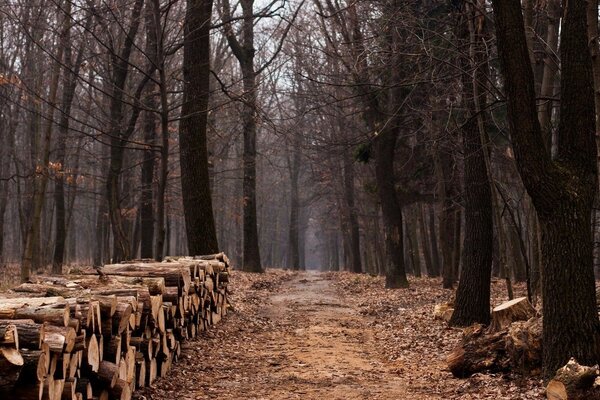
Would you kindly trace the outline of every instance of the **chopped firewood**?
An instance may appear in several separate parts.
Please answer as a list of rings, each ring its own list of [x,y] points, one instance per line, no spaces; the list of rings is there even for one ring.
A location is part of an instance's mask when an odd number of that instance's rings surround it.
[[[104,266],[100,278],[95,270],[78,271],[79,275],[33,277],[31,282],[19,286],[5,296],[0,296],[0,392],[10,394],[10,398],[59,400],[64,399],[131,399],[134,390],[151,384],[159,376],[167,376],[181,353],[181,341],[195,336],[209,325],[218,322],[225,312],[228,302],[228,262],[226,256],[219,254],[202,259],[184,258],[179,261],[118,264]]]

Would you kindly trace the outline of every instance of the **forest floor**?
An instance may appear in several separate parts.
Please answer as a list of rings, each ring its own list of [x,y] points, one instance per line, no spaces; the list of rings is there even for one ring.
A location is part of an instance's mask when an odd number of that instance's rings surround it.
[[[158,380],[153,387],[136,393],[136,399],[155,400],[162,399],[185,400],[208,399],[325,399],[329,400],[378,399],[541,399],[544,392],[540,381],[503,374],[477,374],[468,379],[454,379],[445,365],[446,356],[460,340],[461,332],[432,317],[434,305],[450,300],[452,291],[442,289],[440,280],[424,278],[412,279],[409,290],[384,290],[383,278],[345,273],[292,272],[270,269],[266,274],[257,275],[234,272],[231,281],[233,311],[228,314],[224,321],[205,332],[196,340],[185,343],[182,357],[167,378]],[[503,283],[493,283],[494,305],[506,299]]]

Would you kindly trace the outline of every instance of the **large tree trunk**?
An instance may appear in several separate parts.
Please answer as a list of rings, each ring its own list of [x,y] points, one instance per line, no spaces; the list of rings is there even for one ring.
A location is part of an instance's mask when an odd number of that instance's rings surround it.
[[[467,326],[477,323],[488,324],[490,319],[490,291],[493,245],[493,209],[486,151],[483,141],[487,137],[482,120],[485,113],[480,107],[486,99],[484,89],[480,85],[487,73],[481,69],[488,67],[482,58],[486,56],[482,52],[484,23],[485,17],[480,10],[474,10],[470,5],[465,5],[465,12],[461,15],[463,27],[462,43],[470,47],[476,65],[473,76],[463,72],[462,79],[464,101],[468,119],[462,128],[464,159],[464,198],[465,228],[462,252],[462,265],[455,303],[455,309],[449,324],[455,326]],[[462,71],[469,71],[469,63],[463,61]]]
[[[597,313],[592,251],[591,222],[592,207],[597,185],[597,152],[595,140],[595,119],[592,65],[588,44],[586,20],[586,2],[564,2],[564,18],[561,30],[561,95],[558,154],[554,162],[545,148],[542,131],[537,117],[531,65],[523,62],[527,52],[520,0],[493,0],[500,61],[504,72],[510,128],[518,167],[524,184],[533,201],[538,215],[542,233],[542,255],[544,270],[542,275],[544,375],[549,378],[572,356],[583,364],[592,365],[600,360],[600,324]]]
[[[157,36],[157,63],[159,71],[160,87],[160,100],[161,108],[160,117],[161,139],[160,166],[156,197],[156,229],[155,260],[161,261],[164,255],[169,253],[169,243],[167,239],[167,229],[166,225],[167,213],[165,203],[167,191],[167,184],[169,168],[169,115],[168,92],[166,73],[165,57],[162,38],[163,32],[160,27],[161,11],[159,0],[151,0],[153,5],[152,9],[154,22],[153,27]],[[214,238],[216,238],[216,231],[213,214],[213,220]],[[218,250],[218,240],[214,249]],[[211,199],[211,212],[212,210],[212,197]]]
[[[187,4],[184,34],[184,58],[183,63],[184,93],[179,134],[182,193],[187,235],[188,251],[191,255],[206,254],[219,252],[215,226],[210,186],[206,133],[207,129],[207,118],[210,89],[210,29],[213,0],[188,0]]]
[[[391,129],[385,129],[380,134],[376,140],[376,149],[375,153],[376,165],[375,169],[378,195],[382,210],[385,237],[386,259],[387,264],[386,275],[386,288],[397,288],[408,287],[408,281],[406,275],[404,260],[404,249],[402,229],[402,210],[399,203],[394,183],[394,170],[393,166],[396,140],[397,135],[395,130]]]
[[[156,155],[152,146],[156,145],[157,127],[157,118],[155,113],[157,108],[156,93],[158,90],[158,85],[153,81],[146,88],[146,97],[144,104],[147,109],[143,115],[144,142],[147,146],[142,155],[143,159],[141,169],[141,187],[139,216],[140,222],[139,226],[140,232],[140,258],[152,258],[154,254],[155,220],[154,209],[154,176]],[[155,22],[154,5],[152,0],[148,0],[145,5],[145,20],[146,42],[145,53],[149,60],[158,66],[157,47],[157,28]],[[132,247],[132,253],[135,254],[135,252]]]

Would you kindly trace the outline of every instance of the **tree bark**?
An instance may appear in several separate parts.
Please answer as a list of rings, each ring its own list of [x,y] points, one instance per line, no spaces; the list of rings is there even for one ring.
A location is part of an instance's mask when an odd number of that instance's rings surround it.
[[[353,161],[349,151],[345,151],[343,157],[343,178],[344,198],[348,212],[348,222],[349,238],[348,236],[350,270],[355,273],[362,273],[362,267],[360,253],[360,242],[359,225],[355,200],[354,177],[355,175]]]
[[[238,60],[242,75],[243,93],[241,97],[243,103],[241,116],[243,133],[243,261],[242,270],[249,272],[263,272],[260,255],[257,224],[256,177],[257,92],[256,85],[257,74],[254,63],[255,54],[254,43],[254,15],[253,10],[254,0],[244,0],[240,1],[242,8],[242,40],[241,44],[235,36],[231,23],[232,18],[229,0],[224,0],[223,5],[223,14],[225,35],[234,55]]]
[[[483,10],[475,10],[469,5],[465,5],[465,11],[462,15],[463,35],[459,40],[471,48],[475,65],[473,76],[463,72],[462,79],[464,101],[468,119],[461,129],[462,133],[464,157],[464,198],[465,228],[462,252],[462,265],[455,303],[455,309],[449,324],[453,326],[467,326],[477,323],[487,324],[490,320],[490,291],[493,245],[493,209],[486,151],[483,140],[488,138],[479,120],[486,111],[477,108],[485,101],[485,94],[480,86],[486,73],[482,68],[487,68],[487,63],[482,62],[482,52],[485,15],[482,14]],[[462,71],[470,71],[468,62],[463,61]]]
[[[208,165],[207,141],[206,137],[210,87],[210,29],[213,0],[188,0],[187,4],[184,35],[184,58],[183,62],[184,94],[179,132],[182,193],[189,255],[196,255],[219,252],[213,212]]]
[[[597,185],[597,152],[595,140],[595,119],[592,65],[588,43],[586,20],[586,2],[563,2],[563,24],[561,30],[561,95],[558,152],[554,162],[545,148],[542,131],[537,117],[532,67],[524,61],[527,49],[519,0],[493,0],[499,55],[505,79],[509,122],[517,164],[523,182],[534,203],[539,219],[542,235],[542,256],[544,268],[542,278],[543,316],[543,353],[544,375],[549,378],[572,356],[583,364],[594,365],[600,358],[600,324],[597,313],[592,250],[591,223],[592,207]]]
[[[399,288],[408,287],[408,282],[405,269],[404,260],[404,248],[402,230],[402,211],[397,196],[396,190],[394,184],[393,164],[396,140],[397,136],[396,131],[391,129],[384,129],[380,134],[376,140],[376,144],[375,159],[376,163],[375,170],[377,185],[377,191],[382,210],[385,240],[386,256],[385,260],[387,264],[386,275],[386,288]]]
[[[29,278],[33,266],[39,267],[39,261],[35,262],[36,256],[39,260],[40,254],[39,241],[40,237],[41,221],[46,189],[49,177],[50,149],[51,141],[54,125],[54,115],[60,71],[59,66],[57,62],[51,71],[49,96],[48,101],[49,109],[47,118],[48,119],[42,143],[42,148],[35,166],[36,174],[34,181],[34,188],[32,206],[32,217],[25,236],[24,247],[21,269],[21,281],[26,282]],[[64,48],[59,46],[56,58],[62,61]]]
[[[300,267],[299,230],[299,214],[300,210],[299,199],[299,188],[298,186],[300,161],[299,144],[297,140],[294,140],[291,151],[292,154],[289,160],[290,182],[290,214],[289,237],[289,253],[288,266],[294,270],[298,270]],[[295,139],[299,135],[295,134]]]
[[[65,257],[65,245],[68,232],[68,228],[65,196],[66,158],[66,144],[70,128],[71,110],[75,92],[79,72],[82,62],[84,45],[82,45],[78,52],[75,60],[72,59],[71,28],[69,22],[65,22],[62,40],[64,48],[63,75],[62,111],[60,116],[59,129],[59,136],[57,152],[57,161],[61,172],[56,174],[55,181],[55,191],[54,195],[56,222],[56,233],[52,269],[52,274],[62,274],[62,268]],[[70,18],[71,2],[65,2],[65,10],[66,18]]]

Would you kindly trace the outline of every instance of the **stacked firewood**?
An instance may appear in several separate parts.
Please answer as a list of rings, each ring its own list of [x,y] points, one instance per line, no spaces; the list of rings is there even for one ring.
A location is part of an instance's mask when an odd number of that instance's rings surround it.
[[[20,285],[0,298],[0,392],[9,398],[49,400],[94,399],[130,399],[135,390],[153,383],[156,378],[165,376],[181,354],[181,341],[194,337],[209,326],[220,321],[227,311],[227,292],[229,261],[223,253],[213,255],[194,257],[170,257],[163,262],[142,261],[133,263],[107,265],[101,268],[75,271],[65,276],[36,276],[31,282]]]

